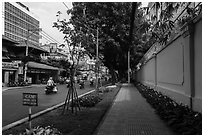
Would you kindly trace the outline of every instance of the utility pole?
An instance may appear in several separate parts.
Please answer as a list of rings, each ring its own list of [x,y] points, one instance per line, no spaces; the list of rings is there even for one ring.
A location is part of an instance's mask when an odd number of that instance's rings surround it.
[[[130,83],[130,50],[128,50],[128,83]]]
[[[99,64],[98,51],[98,34],[99,36],[98,32],[99,34],[98,30],[98,26],[97,28],[97,37],[96,50],[96,91],[98,91],[98,64],[99,66],[98,62]]]
[[[28,54],[28,46],[29,34],[29,30],[27,30],[27,34],[26,43],[26,53],[25,54],[27,60]],[[26,62],[24,70],[24,81],[26,84],[27,79],[27,75],[28,63]]]
[[[28,47],[29,41],[29,37],[36,31],[42,31],[42,29],[40,28],[38,29],[29,30],[28,28],[27,33],[27,37],[25,42],[26,44],[26,49],[25,56],[28,57],[28,51],[29,45]],[[27,79],[27,75],[28,63],[26,62],[24,70],[24,81],[25,83]],[[32,34],[29,35],[29,32],[32,31]]]

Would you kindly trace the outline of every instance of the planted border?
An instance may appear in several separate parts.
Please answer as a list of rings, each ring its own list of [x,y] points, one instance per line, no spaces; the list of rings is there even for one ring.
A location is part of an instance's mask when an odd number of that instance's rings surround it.
[[[165,121],[169,127],[173,129],[177,134],[186,135],[202,135],[202,114],[198,112],[196,112],[191,109],[186,105],[176,103],[176,102],[167,96],[162,94],[161,92],[154,91],[154,90],[140,83],[137,83],[136,86],[139,91],[141,94],[151,106],[155,109],[157,114],[161,117],[161,119]]]

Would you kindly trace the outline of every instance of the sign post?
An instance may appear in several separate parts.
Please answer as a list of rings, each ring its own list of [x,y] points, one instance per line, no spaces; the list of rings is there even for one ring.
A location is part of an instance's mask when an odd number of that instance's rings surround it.
[[[36,93],[23,93],[23,105],[28,106],[29,106],[29,120],[28,118],[29,124],[29,129],[32,129],[31,119],[32,111],[31,106],[38,106],[38,94]]]
[[[29,123],[29,129],[32,129],[31,118],[32,110],[31,112],[31,107],[29,107],[29,121],[28,119]]]

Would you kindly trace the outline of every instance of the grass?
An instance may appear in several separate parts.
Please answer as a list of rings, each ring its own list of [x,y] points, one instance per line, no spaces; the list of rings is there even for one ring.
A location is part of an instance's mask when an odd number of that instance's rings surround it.
[[[60,107],[52,111],[32,120],[32,127],[35,127],[39,126],[43,127],[50,126],[55,128],[59,130],[63,135],[68,135],[66,134],[73,135],[91,135],[96,133],[97,128],[107,111],[110,107],[111,106],[114,99],[121,87],[117,87],[112,90],[113,91],[105,92],[101,95],[102,100],[97,104],[93,107],[82,107],[80,111],[79,110],[76,116],[76,114],[72,114],[70,110],[65,114],[61,115],[63,107]],[[17,135],[21,133],[25,132],[25,129],[28,128],[28,123],[25,123],[8,130],[7,130],[2,133],[4,135],[12,134],[13,135]]]

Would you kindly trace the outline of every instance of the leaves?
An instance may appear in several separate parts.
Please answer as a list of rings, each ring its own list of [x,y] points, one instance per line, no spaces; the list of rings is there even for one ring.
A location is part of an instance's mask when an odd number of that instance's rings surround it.
[[[80,106],[85,107],[93,107],[102,100],[101,95],[98,95],[100,94],[93,92],[95,93],[92,93],[88,95],[86,95],[78,99],[78,101],[80,105]],[[77,104],[77,100],[74,100],[73,103],[74,106],[78,105]]]
[[[20,134],[21,135],[61,135],[60,131],[57,130],[59,129],[53,128],[50,126],[45,127],[45,128],[38,126],[31,129],[32,130],[25,129],[26,131],[25,132]]]
[[[129,39],[128,38],[130,19],[131,7],[131,3],[112,2],[104,3],[94,2],[82,3],[75,2],[73,5],[73,10],[71,14],[72,16],[70,21],[73,25],[77,32],[81,26],[81,33],[84,39],[80,39],[84,48],[90,53],[93,58],[96,54],[96,43],[97,35],[96,30],[99,29],[99,34],[98,38],[99,44],[99,56],[102,61],[104,65],[115,70],[119,69],[125,71],[127,65],[123,65],[128,61],[123,62],[126,60],[127,48]],[[114,41],[109,41],[111,39]]]

